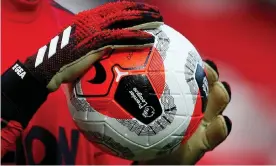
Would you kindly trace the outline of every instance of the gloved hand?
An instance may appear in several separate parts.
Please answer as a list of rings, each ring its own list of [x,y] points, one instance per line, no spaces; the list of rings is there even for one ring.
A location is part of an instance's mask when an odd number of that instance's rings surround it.
[[[63,32],[56,36],[46,45],[39,49],[37,53],[27,59],[23,65],[45,84],[50,91],[54,91],[58,89],[61,83],[71,81],[78,77],[103,55],[104,51],[108,48],[145,47],[153,45],[154,41],[154,36],[140,30],[155,28],[162,24],[163,19],[156,7],[141,3],[122,1],[117,2],[108,3],[94,9],[82,12],[75,16],[75,18],[71,25],[66,28]]]
[[[61,33],[56,36],[46,45],[40,48],[36,54],[26,59],[24,64],[17,62],[1,76],[2,89],[1,96],[1,109],[5,110],[2,114],[2,118],[7,121],[14,120],[20,123],[25,128],[29,121],[37,110],[46,99],[49,93],[57,90],[62,83],[72,81],[81,76],[95,62],[102,57],[107,49],[120,48],[134,48],[149,47],[153,45],[155,40],[152,35],[141,30],[156,28],[162,24],[163,19],[156,7],[141,3],[122,1],[104,4],[97,8],[85,11],[77,14],[71,24],[64,29]]]
[[[212,150],[225,140],[231,131],[232,127],[231,120],[227,116],[223,116],[222,114],[231,99],[231,91],[230,87],[227,82],[219,82],[219,75],[217,67],[212,61],[205,61],[205,65],[207,72],[207,76],[209,87],[209,93],[207,107],[204,113],[204,117],[201,123],[194,134],[190,137],[188,141],[172,154],[168,156],[145,162],[145,164],[153,164],[176,165],[190,165],[195,164],[203,157],[205,153]]]
[[[196,131],[187,142],[179,151],[178,153],[182,153],[183,155],[181,164],[194,164],[200,160],[204,155],[207,152],[212,150],[225,140],[230,133],[232,128],[232,124],[230,119],[226,116],[221,115],[229,103],[231,99],[231,91],[230,87],[228,83],[219,81],[219,73],[216,65],[211,61],[207,60],[205,64],[207,71],[207,77],[209,85],[209,93],[208,102],[206,110],[204,114],[204,118]]]

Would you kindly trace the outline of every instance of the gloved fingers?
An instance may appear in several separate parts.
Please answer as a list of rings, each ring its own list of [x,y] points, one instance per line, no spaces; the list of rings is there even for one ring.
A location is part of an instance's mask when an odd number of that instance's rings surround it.
[[[117,29],[133,27],[139,25],[148,23],[159,22],[163,22],[163,17],[158,13],[151,12],[145,11],[131,10],[133,11],[124,11],[116,13],[110,16],[105,18],[103,24],[102,23],[101,29]],[[150,27],[153,28],[157,28],[155,27]]]
[[[179,158],[174,160],[177,162],[171,161],[167,161],[165,157],[163,162],[162,160],[162,163],[166,164],[170,164],[174,165],[178,164],[183,165],[193,165],[197,163],[204,155],[206,152],[211,150],[218,146],[218,145],[226,139],[231,131],[232,127],[232,125],[231,121],[228,117],[220,115],[218,116],[212,120],[208,126],[205,126],[203,122],[197,129],[196,131],[187,142],[174,152],[174,156],[182,156],[180,160],[179,159]],[[161,160],[163,159],[162,157]]]
[[[205,131],[205,137],[203,140],[204,143],[207,151],[212,150],[225,140],[230,133],[232,129],[232,123],[230,119],[226,116],[218,115],[220,116],[218,116],[212,120],[212,121],[207,127]]]
[[[151,12],[160,13],[159,8],[155,6],[147,4],[148,3],[141,3],[137,2],[132,8],[127,8],[133,10],[147,11]]]
[[[206,108],[204,115],[204,121],[208,123],[209,122],[218,115],[222,113],[222,112],[226,107],[230,101],[231,99],[231,89],[228,83],[224,82],[220,82],[218,81],[219,77],[219,73],[218,69],[216,65],[213,61],[207,60],[205,60],[205,69],[206,71],[209,88],[208,102]]]
[[[204,119],[203,120],[208,123],[209,122],[211,122],[214,117],[215,119],[215,117],[223,112],[229,103],[231,99],[231,90],[229,84],[225,82],[217,82],[213,83],[212,87],[209,92],[208,101],[204,115]]]
[[[159,9],[157,7],[144,3],[140,3],[128,1],[116,1],[118,2],[114,2],[103,4],[105,5],[100,6],[93,11],[95,12],[99,12],[102,17],[105,17],[111,15],[115,13],[124,11],[133,10],[147,11],[152,12],[159,13]]]
[[[154,36],[148,33],[142,31],[136,30],[120,29],[116,29],[118,30],[107,30],[100,32],[95,33],[94,35],[90,37],[90,40],[88,40],[90,46],[91,46],[90,50],[95,50],[95,53],[98,49],[107,48],[128,48],[130,47],[135,48],[148,47],[153,45],[155,40]]]
[[[222,83],[218,81],[219,77],[219,72],[214,62],[206,60],[205,63],[205,68],[209,85],[209,93],[207,106],[206,110],[204,114],[204,118],[199,126],[195,132],[186,143],[179,148],[176,153],[183,154],[181,162],[182,165],[187,165],[196,164],[204,155],[208,151],[213,149],[219,145],[219,144],[225,140],[231,131],[232,126],[231,122],[229,118],[221,115],[219,115],[225,108],[229,102],[231,97],[231,92],[230,88],[228,84],[224,82]]]
[[[209,87],[210,90],[212,86],[215,82],[217,82],[219,78],[219,74],[218,69],[216,65],[213,61],[207,60],[205,60],[204,63],[205,68],[207,76],[208,83]]]

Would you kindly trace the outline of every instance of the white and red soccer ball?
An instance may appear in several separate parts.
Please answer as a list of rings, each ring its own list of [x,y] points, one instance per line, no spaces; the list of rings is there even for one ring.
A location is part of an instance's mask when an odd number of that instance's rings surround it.
[[[202,60],[194,46],[182,35],[172,28],[163,24],[160,28],[148,31],[156,36],[155,45],[151,48],[133,50],[114,50],[107,54],[98,62],[80,79],[73,84],[69,85],[68,102],[73,118],[79,128],[89,140],[106,152],[119,157],[131,160],[145,160],[155,158],[159,156],[171,153],[175,150],[193,134],[203,116],[207,101],[208,89],[208,84]]]

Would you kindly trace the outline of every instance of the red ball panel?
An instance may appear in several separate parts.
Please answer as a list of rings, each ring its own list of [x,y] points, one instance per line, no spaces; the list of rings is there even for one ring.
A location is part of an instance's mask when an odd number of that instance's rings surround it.
[[[198,92],[198,94],[194,110],[192,117],[191,115],[191,120],[186,132],[185,136],[183,137],[182,144],[185,144],[186,142],[192,135],[196,130],[198,127],[203,117],[202,108],[203,110],[202,105],[203,107],[202,102],[202,98],[200,92]]]
[[[107,55],[101,60],[92,67],[81,79],[81,88],[83,92],[81,96],[86,98],[87,102],[97,111],[106,116],[119,119],[131,119],[134,117],[125,110],[118,104],[114,100],[114,95],[119,83],[122,78],[128,75],[134,75],[143,74],[147,76],[154,90],[154,93],[149,95],[156,95],[159,99],[163,92],[165,85],[165,79],[164,66],[162,58],[156,49],[152,48],[144,48],[146,49],[132,50],[115,50],[111,53]]]

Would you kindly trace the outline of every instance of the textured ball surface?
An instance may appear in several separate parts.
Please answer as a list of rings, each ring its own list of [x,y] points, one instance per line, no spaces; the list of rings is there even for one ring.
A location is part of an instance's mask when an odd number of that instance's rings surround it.
[[[208,84],[202,60],[195,48],[185,37],[167,25],[164,25],[157,29],[148,31],[156,36],[155,47],[136,50],[113,50],[107,54],[98,62],[80,79],[73,84],[69,85],[68,102],[73,118],[79,128],[89,140],[106,152],[119,157],[132,160],[143,160],[155,158],[173,152],[193,134],[203,116],[207,101],[208,89]]]

